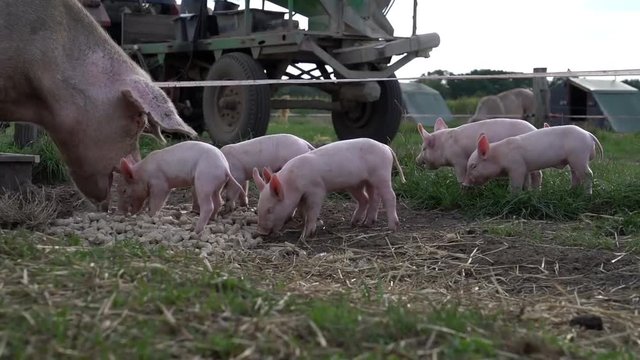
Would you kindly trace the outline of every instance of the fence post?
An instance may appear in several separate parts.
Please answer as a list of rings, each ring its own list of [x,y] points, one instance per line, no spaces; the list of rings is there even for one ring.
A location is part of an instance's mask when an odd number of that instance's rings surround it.
[[[39,130],[37,126],[31,124],[19,123],[14,123],[14,133],[13,140],[15,145],[20,149],[30,145],[37,139],[39,134]]]
[[[534,126],[537,128],[542,128],[544,123],[548,121],[549,115],[549,108],[550,96],[547,79],[545,77],[533,78],[533,90],[535,97],[535,101],[536,105],[535,110],[535,115]],[[533,73],[544,73],[548,70],[545,68],[534,68]]]

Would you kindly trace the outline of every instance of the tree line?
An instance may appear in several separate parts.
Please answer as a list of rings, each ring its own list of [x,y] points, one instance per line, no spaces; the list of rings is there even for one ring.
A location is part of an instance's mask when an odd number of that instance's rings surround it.
[[[466,97],[481,97],[489,95],[494,95],[515,88],[532,88],[532,79],[466,79],[444,80],[435,80],[421,79],[416,81],[430,87],[437,91],[446,99],[453,100]],[[287,95],[293,98],[327,98],[328,101],[328,95],[318,89],[302,86],[294,86],[282,87],[276,94],[277,97]],[[515,73],[501,70],[481,69],[477,69],[467,73],[458,75],[485,75],[512,74]],[[437,70],[428,72],[426,76],[445,76],[456,75],[446,70]],[[636,79],[630,79],[621,81],[640,90],[640,80]],[[549,85],[551,87],[562,81],[562,78],[554,78]],[[425,73],[420,76],[425,77]]]
[[[515,88],[532,88],[532,79],[466,79],[444,80],[435,80],[421,79],[416,82],[424,84],[438,91],[444,98],[453,100],[465,97],[481,97],[489,95],[493,95]],[[513,74],[514,72],[486,69],[477,69],[467,73],[457,75],[488,75]],[[450,76],[455,74],[446,70],[437,70],[427,73],[427,76]],[[622,80],[622,82],[627,84],[637,89],[640,89],[640,80],[636,79]],[[548,86],[552,87],[561,82],[562,78],[554,78]],[[421,77],[425,77],[424,73]]]

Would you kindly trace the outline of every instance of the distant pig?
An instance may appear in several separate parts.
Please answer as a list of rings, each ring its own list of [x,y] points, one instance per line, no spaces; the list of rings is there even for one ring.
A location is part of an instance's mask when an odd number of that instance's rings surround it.
[[[534,126],[523,120],[502,118],[496,119],[491,119],[465,124],[450,130],[442,118],[437,118],[433,133],[429,134],[422,125],[418,123],[418,130],[422,137],[423,141],[421,152],[416,158],[416,162],[432,170],[447,166],[453,167],[458,182],[462,184],[465,178],[468,159],[476,148],[476,144],[479,134],[484,133],[488,137],[489,143],[537,130]],[[539,170],[530,174],[530,183],[533,188],[539,187],[543,176]]]
[[[297,156],[308,152],[315,149],[313,146],[303,139],[293,135],[287,134],[274,134],[260,137],[234,144],[225,145],[220,149],[227,159],[232,176],[236,181],[244,187],[245,194],[248,194],[248,190],[249,180],[252,176],[252,169],[255,168],[261,169],[267,167],[276,172],[280,170],[288,161]],[[229,210],[235,209],[235,201],[239,200],[241,206],[248,206],[248,201],[247,196],[241,196],[236,188],[225,190],[225,206]]]
[[[140,212],[148,197],[149,216],[154,216],[163,206],[171,190],[177,188],[193,186],[194,194],[194,203],[200,211],[200,216],[195,228],[196,233],[201,233],[209,219],[216,216],[222,205],[221,191],[226,184],[237,189],[240,194],[244,195],[244,191],[231,175],[228,163],[221,151],[212,145],[197,141],[185,141],[163,149],[151,152],[148,156],[139,162],[132,163],[133,159],[129,157],[121,158],[120,171],[125,181],[118,183],[119,205],[119,210],[135,214]]]
[[[258,204],[258,233],[265,235],[280,231],[297,207],[305,218],[304,230],[301,235],[301,240],[315,233],[317,220],[324,200],[329,192],[348,191],[359,204],[350,221],[353,226],[363,223],[370,225],[375,223],[381,199],[387,212],[389,228],[396,231],[400,223],[396,212],[396,197],[392,187],[391,175],[394,164],[398,169],[403,183],[405,179],[395,154],[389,146],[368,138],[360,138],[334,142],[292,159],[277,173],[266,172],[271,179],[267,184],[260,176],[258,169],[253,169],[253,177],[260,192]]]
[[[479,137],[476,150],[469,159],[465,181],[465,185],[480,185],[495,177],[505,174],[509,176],[511,191],[516,192],[522,190],[527,173],[537,170],[554,167],[559,168],[569,165],[572,177],[572,187],[584,184],[587,193],[592,194],[592,179],[593,175],[588,163],[596,156],[596,145],[603,157],[604,153],[600,143],[594,135],[574,125],[559,126],[543,128],[529,133],[509,138],[490,144],[487,136],[483,134]]]

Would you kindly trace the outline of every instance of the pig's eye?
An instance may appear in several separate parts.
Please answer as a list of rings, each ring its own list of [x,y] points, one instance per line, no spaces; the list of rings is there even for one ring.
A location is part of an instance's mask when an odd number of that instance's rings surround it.
[[[477,166],[478,165],[474,163],[471,165],[471,169],[475,169]]]
[[[273,212],[273,208],[267,208],[267,212],[268,214],[272,214]]]

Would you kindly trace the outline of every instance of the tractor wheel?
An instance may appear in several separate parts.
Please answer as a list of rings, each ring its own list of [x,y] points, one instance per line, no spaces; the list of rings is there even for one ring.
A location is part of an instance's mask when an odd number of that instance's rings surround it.
[[[252,85],[248,86],[235,86],[205,87],[203,95],[203,112],[205,124],[213,144],[217,146],[221,146],[264,135],[267,129],[270,116],[270,87],[266,85]],[[267,79],[266,75],[261,65],[247,54],[235,52],[224,55],[211,66],[206,80],[238,80]]]
[[[332,120],[334,129],[338,138],[342,140],[347,139],[366,137],[387,144],[391,142],[395,136],[399,128],[402,117],[402,106],[403,102],[400,86],[397,80],[379,81],[378,83],[381,88],[380,97],[377,101],[366,103],[351,103],[343,104],[347,106],[346,110],[338,112],[336,111],[332,112]],[[335,94],[332,101],[340,101]]]

